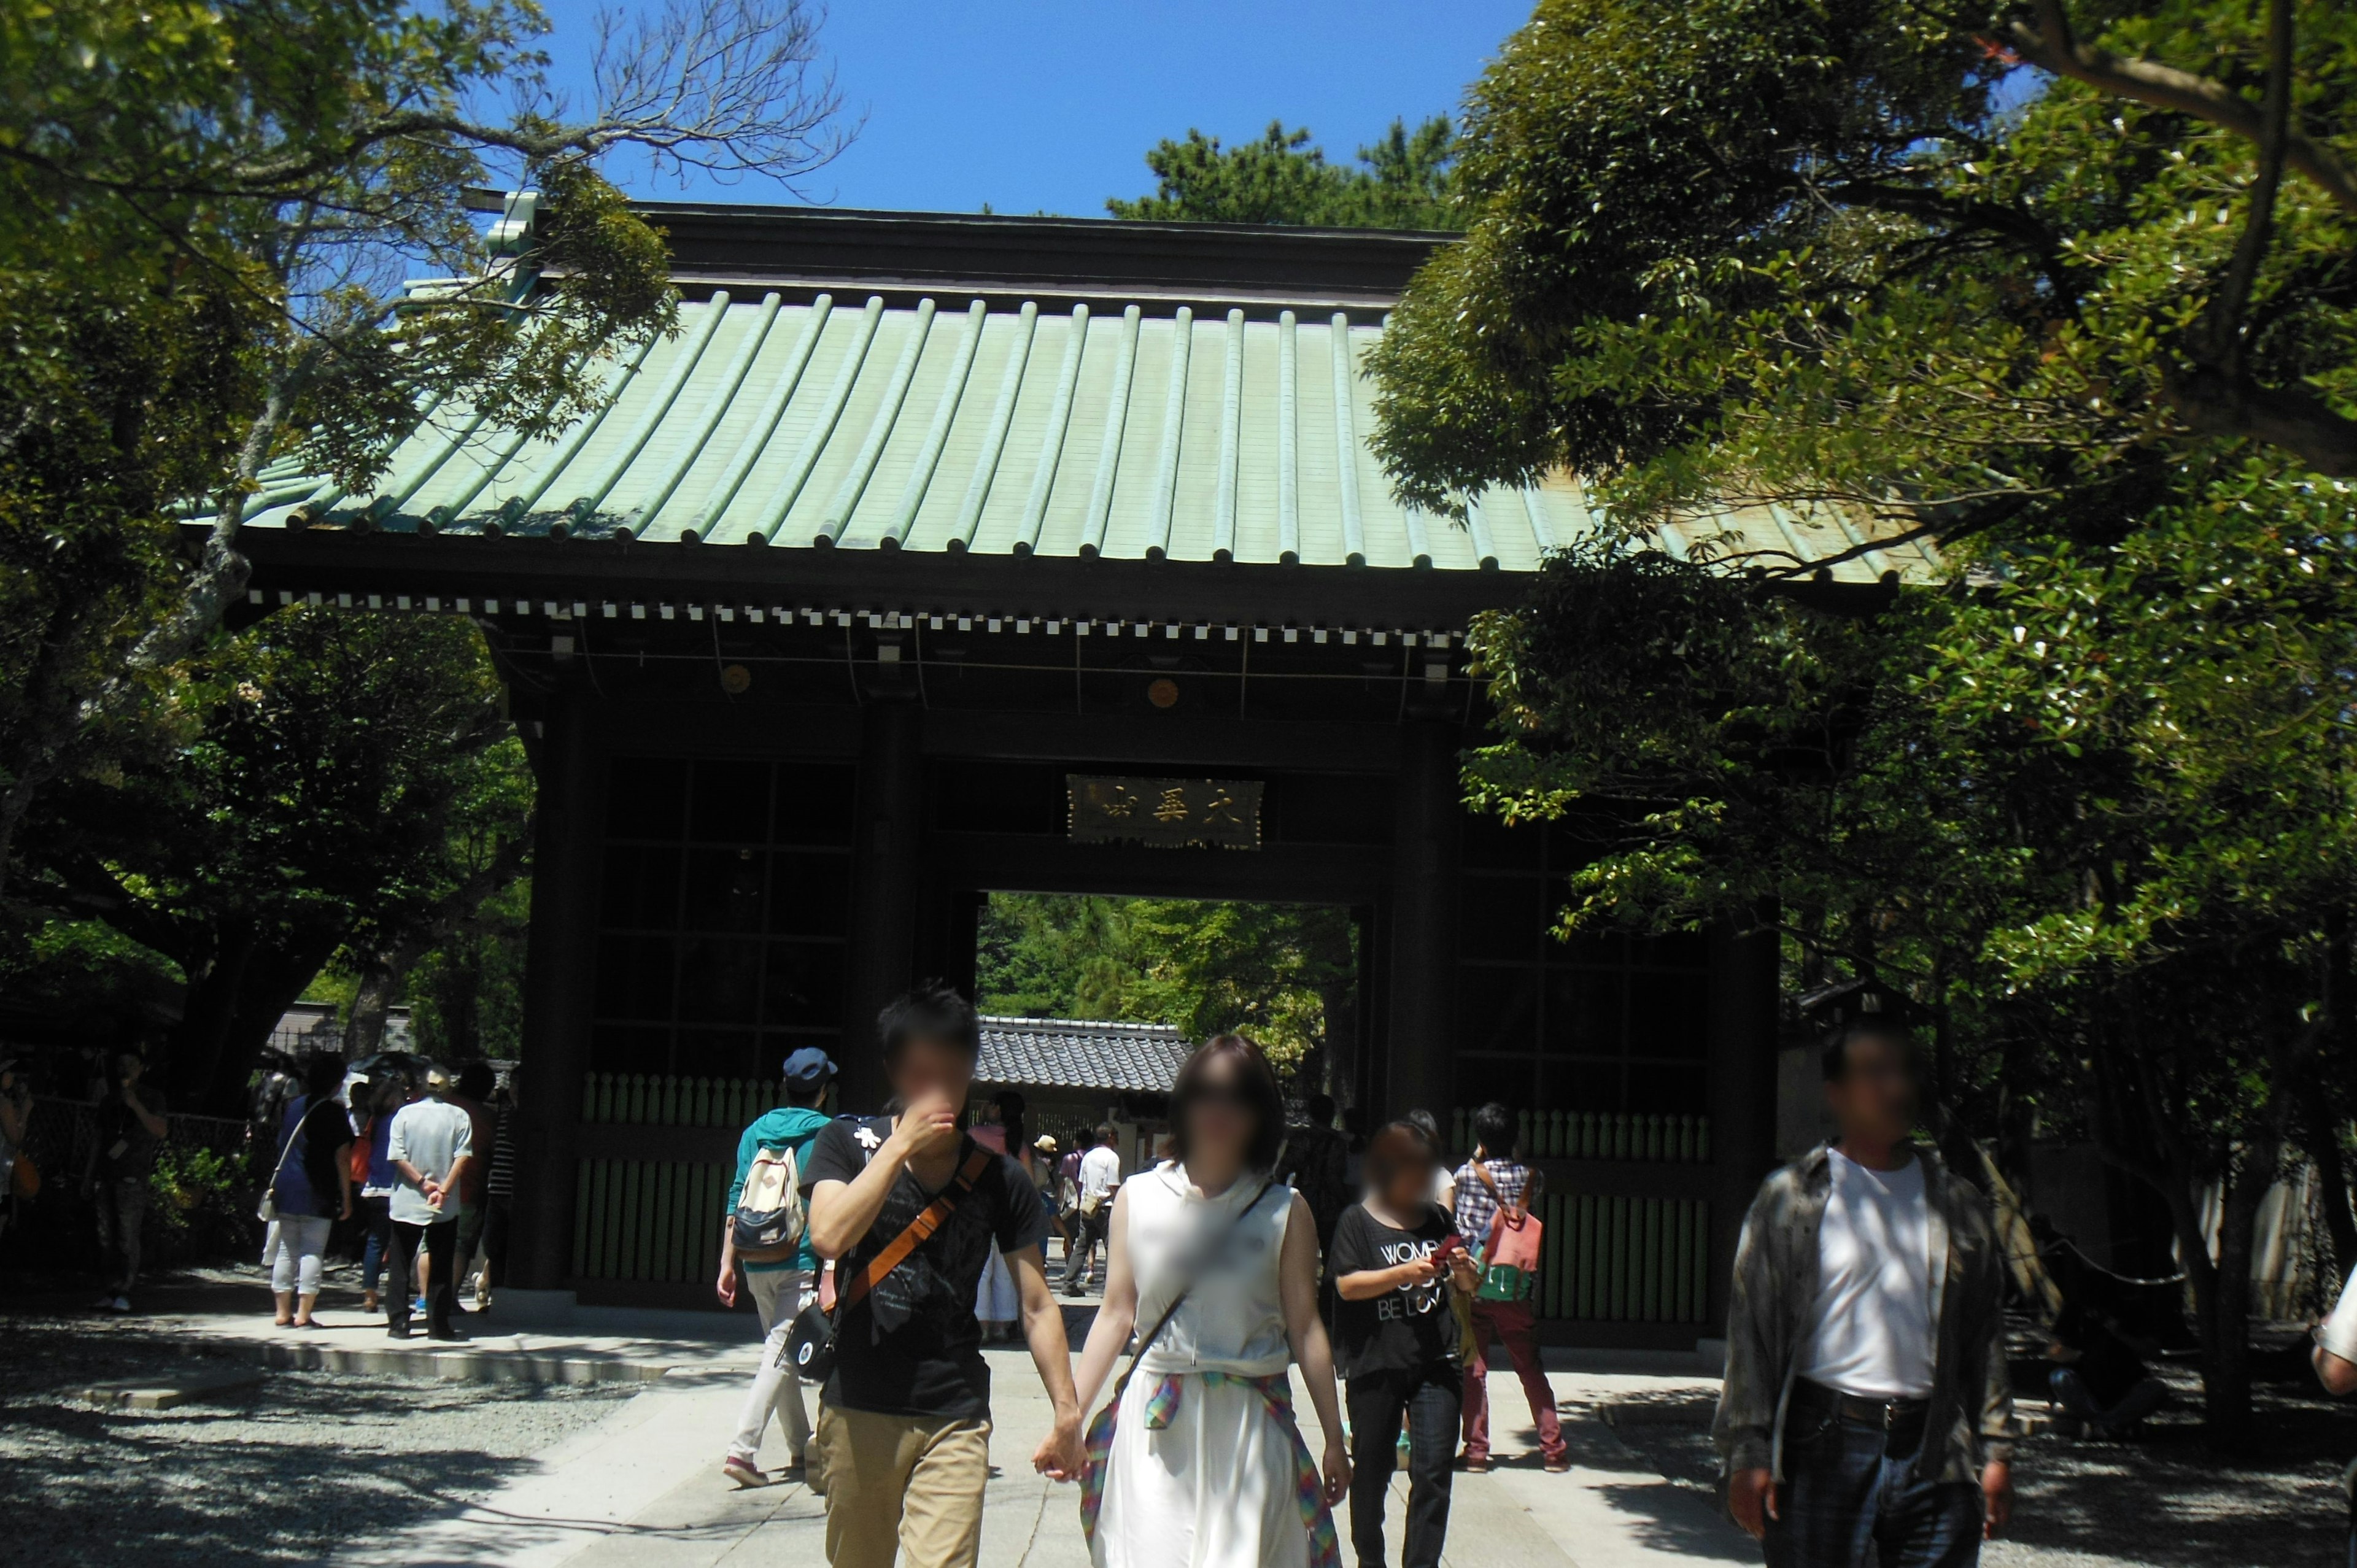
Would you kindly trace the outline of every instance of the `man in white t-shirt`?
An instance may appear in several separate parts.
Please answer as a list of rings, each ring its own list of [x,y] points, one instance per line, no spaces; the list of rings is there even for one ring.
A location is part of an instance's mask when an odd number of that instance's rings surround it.
[[[410,1337],[411,1283],[418,1251],[423,1247],[427,1256],[428,1337],[437,1340],[460,1340],[467,1337],[455,1327],[456,1284],[453,1257],[460,1208],[458,1191],[463,1174],[473,1155],[472,1119],[461,1107],[438,1099],[416,1098],[402,1107],[391,1122],[388,1156],[399,1181],[390,1197],[393,1241],[387,1305],[390,1338]]]
[[[1122,1176],[1121,1159],[1115,1149],[1115,1132],[1110,1125],[1100,1125],[1095,1131],[1096,1144],[1082,1157],[1078,1177],[1079,1211],[1077,1234],[1069,1246],[1064,1284],[1066,1294],[1077,1296],[1085,1293],[1096,1246],[1104,1240],[1114,1191],[1119,1187]]]
[[[2357,1273],[2352,1273],[2329,1317],[2316,1328],[2312,1363],[2325,1390],[2338,1397],[2357,1393]],[[2357,1488],[2350,1496],[2350,1562],[2357,1564]]]
[[[1921,1086],[1914,1042],[1884,1016],[1867,1012],[1834,1031],[1823,1061],[1826,1097],[1841,1135],[1769,1177],[1745,1220],[1730,1303],[1727,1366],[1716,1429],[1735,1520],[1763,1542],[1770,1568],[1847,1568],[1873,1554],[1884,1568],[1966,1568],[2010,1514],[2010,1394],[2003,1340],[2003,1262],[1986,1203],[1913,1135]]]

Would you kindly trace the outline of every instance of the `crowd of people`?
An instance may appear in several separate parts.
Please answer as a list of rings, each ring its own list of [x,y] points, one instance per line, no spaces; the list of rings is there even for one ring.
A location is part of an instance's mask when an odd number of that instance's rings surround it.
[[[324,1262],[340,1224],[358,1244],[366,1315],[383,1313],[390,1338],[412,1338],[419,1316],[431,1340],[462,1341],[460,1293],[470,1284],[474,1310],[487,1310],[503,1262],[506,1219],[513,1184],[515,1074],[502,1091],[489,1063],[470,1061],[452,1075],[440,1067],[381,1058],[350,1073],[340,1058],[322,1053],[307,1058],[300,1094],[288,1101],[277,1120],[274,1163],[264,1188],[264,1263],[271,1272],[275,1323],[284,1328],[312,1329]]]
[[[1222,1034],[1191,1052],[1171,1085],[1167,1137],[1144,1170],[1125,1172],[1113,1125],[1029,1137],[1022,1096],[1006,1091],[966,1126],[980,1041],[974,1009],[947,987],[920,986],[883,1010],[877,1033],[889,1101],[873,1114],[829,1114],[837,1064],[809,1047],[781,1064],[785,1102],[742,1130],[715,1285],[725,1306],[749,1295],[764,1343],[721,1468],[739,1487],[769,1484],[760,1452],[773,1419],[785,1434],[787,1467],[826,1498],[827,1561],[840,1568],[962,1568],[977,1561],[989,1459],[992,1338],[1023,1339],[1054,1414],[1031,1462],[1049,1478],[1076,1482],[1092,1562],[1114,1568],[1340,1564],[1340,1509],[1361,1568],[1387,1563],[1386,1494],[1405,1469],[1405,1568],[1437,1568],[1445,1546],[1454,1476],[1492,1464],[1488,1370],[1501,1348],[1523,1388],[1545,1471],[1568,1470],[1571,1454],[1541,1359],[1530,1288],[1539,1262],[1542,1173],[1523,1160],[1512,1112],[1490,1103],[1470,1117],[1471,1152],[1451,1168],[1433,1118],[1415,1112],[1371,1132],[1322,1096],[1290,1127],[1271,1064],[1249,1038]],[[2012,1388],[2004,1339],[2005,1259],[1986,1202],[1917,1132],[1922,1064],[1906,1029],[1867,1012],[1831,1031],[1821,1071],[1835,1135],[1765,1179],[1745,1219],[1731,1280],[1725,1371],[1715,1425],[1730,1517],[1758,1540],[1769,1568],[1967,1568],[2011,1514]],[[514,1082],[496,1093],[489,1065],[356,1073],[320,1055],[282,1112],[263,1208],[276,1324],[314,1327],[323,1259],[340,1223],[361,1238],[365,1304],[397,1338],[457,1339],[462,1284],[481,1308],[497,1284],[512,1183]],[[102,1244],[102,1308],[128,1311],[149,1174],[168,1125],[135,1054],[113,1058],[83,1178]],[[2130,1434],[2167,1396],[2123,1325],[2083,1310],[2058,1323],[2050,1398],[2059,1426],[2099,1436]],[[2319,1334],[2316,1368],[2332,1392],[2357,1391],[2357,1283]],[[0,1180],[23,1145],[28,1102],[11,1062],[0,1059]],[[1103,1295],[1076,1359],[1048,1267],[1049,1236],[1061,1240],[1063,1293]],[[1293,1403],[1297,1377],[1318,1430],[1314,1450]]]
[[[1211,1038],[1189,1057],[1172,1087],[1164,1147],[1144,1171],[1125,1172],[1113,1125],[1029,1137],[1020,1095],[1000,1094],[974,1126],[963,1125],[980,1045],[974,1010],[952,990],[924,986],[884,1010],[877,1040],[891,1097],[879,1114],[824,1114],[835,1064],[809,1048],[782,1064],[789,1103],[743,1130],[728,1198],[716,1293],[727,1305],[749,1293],[763,1326],[763,1350],[721,1468],[739,1487],[767,1484],[759,1450],[773,1418],[785,1435],[787,1468],[826,1497],[828,1561],[841,1568],[970,1564],[977,1559],[991,1425],[989,1339],[1022,1337],[1054,1412],[1034,1467],[1082,1486],[1082,1524],[1098,1564],[1340,1563],[1339,1508],[1362,1565],[1386,1562],[1384,1498],[1405,1455],[1410,1494],[1404,1563],[1432,1568],[1441,1561],[1454,1470],[1489,1467],[1488,1355],[1501,1345],[1523,1378],[1547,1470],[1566,1470],[1570,1458],[1539,1356],[1528,1287],[1536,1264],[1538,1173],[1518,1159],[1512,1113],[1493,1104],[1475,1115],[1472,1155],[1451,1170],[1431,1117],[1409,1117],[1366,1133],[1321,1096],[1288,1128],[1276,1077],[1258,1046],[1235,1034]],[[1065,1295],[1103,1294],[1076,1361],[1047,1268],[1049,1236],[1060,1240]],[[1294,1374],[1306,1384],[1319,1437],[1314,1453],[1293,1408]],[[803,1404],[806,1376],[820,1382],[816,1421]]]

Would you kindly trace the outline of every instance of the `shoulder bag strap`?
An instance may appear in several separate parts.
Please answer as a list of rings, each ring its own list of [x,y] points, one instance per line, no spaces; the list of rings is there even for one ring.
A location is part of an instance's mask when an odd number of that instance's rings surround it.
[[[960,1168],[951,1185],[933,1199],[901,1232],[862,1268],[840,1292],[835,1311],[838,1320],[939,1229],[973,1188],[992,1158],[990,1151],[978,1145]]]
[[[318,1108],[317,1103],[307,1106],[305,1112],[289,1133],[264,1191],[274,1192],[277,1182],[284,1174],[287,1162],[296,1149],[310,1119]]]

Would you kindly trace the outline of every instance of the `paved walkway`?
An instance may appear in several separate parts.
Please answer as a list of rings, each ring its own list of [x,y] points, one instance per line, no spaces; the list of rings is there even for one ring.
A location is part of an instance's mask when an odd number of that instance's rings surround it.
[[[806,1568],[823,1561],[823,1503],[797,1482],[739,1492],[716,1469],[744,1386],[750,1354],[741,1350],[669,1371],[598,1427],[544,1456],[537,1471],[470,1508],[339,1558],[350,1568],[425,1568],[497,1563],[509,1568]],[[1756,1551],[1695,1494],[1666,1482],[1620,1443],[1598,1412],[1609,1402],[1703,1396],[1713,1385],[1693,1373],[1601,1369],[1605,1361],[1552,1374],[1574,1449],[1575,1469],[1563,1477],[1543,1472],[1512,1373],[1493,1374],[1492,1405],[1501,1420],[1500,1466],[1488,1475],[1457,1477],[1447,1563],[1483,1568],[1667,1568],[1672,1564],[1757,1563]],[[1029,1455],[1047,1427],[1049,1408],[1021,1348],[992,1348],[996,1422],[982,1559],[984,1568],[1079,1568],[1088,1561],[1079,1527],[1076,1489],[1046,1482],[1029,1471]],[[1404,1534],[1405,1477],[1394,1485],[1389,1540],[1395,1552]],[[768,1462],[782,1463],[782,1438],[772,1429]]]
[[[482,1499],[407,1530],[356,1546],[335,1560],[347,1568],[811,1568],[823,1562],[823,1501],[797,1482],[738,1491],[717,1470],[759,1349],[750,1316],[583,1313],[586,1328],[501,1330],[497,1316],[466,1317],[470,1344],[388,1341],[380,1317],[328,1307],[308,1335],[271,1326],[265,1299],[248,1280],[211,1276],[155,1290],[142,1306],[157,1326],[248,1354],[262,1363],[417,1376],[639,1381],[644,1389],[596,1427],[542,1455],[530,1471]],[[1549,1364],[1575,1465],[1566,1476],[1541,1469],[1520,1386],[1508,1368],[1491,1375],[1498,1466],[1486,1476],[1457,1475],[1446,1563],[1482,1568],[1663,1568],[1698,1563],[1756,1564],[1758,1552],[1696,1492],[1670,1483],[1620,1439],[1606,1417],[1642,1419],[1643,1407],[1713,1399],[1717,1387],[1684,1357],[1553,1353]],[[996,1423],[982,1568],[1081,1568],[1089,1562],[1078,1522],[1078,1489],[1043,1481],[1028,1466],[1050,1413],[1024,1348],[992,1347]],[[1404,1537],[1405,1478],[1395,1481],[1387,1538],[1394,1555]],[[1076,1349],[1094,1300],[1065,1303]],[[772,1427],[766,1462],[783,1464],[782,1435]]]

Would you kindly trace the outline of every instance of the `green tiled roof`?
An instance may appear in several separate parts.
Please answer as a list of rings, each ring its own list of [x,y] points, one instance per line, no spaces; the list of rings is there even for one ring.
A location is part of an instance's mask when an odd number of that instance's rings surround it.
[[[272,475],[250,512],[250,526],[363,525],[392,532],[544,536],[813,550],[837,549],[1522,572],[1596,525],[1576,478],[1476,497],[1467,524],[1399,507],[1366,441],[1374,422],[1362,360],[1383,328],[1338,313],[1193,309],[1167,301],[1071,306],[850,297],[735,297],[724,290],[682,308],[680,331],[615,371],[603,409],[552,440],[526,442],[479,424],[466,409],[431,408],[370,496],[348,495],[305,477]],[[1745,548],[1809,563],[1866,543],[1853,524],[1760,511],[1737,520]],[[1912,545],[1852,555],[1829,568],[1842,581],[1926,575],[1934,558]]]

